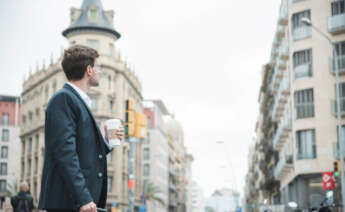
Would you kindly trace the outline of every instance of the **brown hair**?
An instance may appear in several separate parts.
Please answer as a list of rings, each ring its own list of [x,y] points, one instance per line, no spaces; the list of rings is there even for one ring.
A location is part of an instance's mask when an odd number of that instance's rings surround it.
[[[99,57],[99,55],[97,51],[91,48],[85,46],[79,45],[73,45],[73,46],[66,50],[65,49],[62,64],[63,70],[68,80],[79,80],[83,78],[87,67],[88,66],[94,67],[95,59]]]

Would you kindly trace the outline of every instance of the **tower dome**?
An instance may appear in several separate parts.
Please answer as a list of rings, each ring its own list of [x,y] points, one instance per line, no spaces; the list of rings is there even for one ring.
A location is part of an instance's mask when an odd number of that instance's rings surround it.
[[[112,35],[118,40],[121,36],[113,27],[113,19],[114,11],[104,11],[103,6],[101,0],[83,0],[82,4],[80,9],[71,8],[71,25],[61,33],[67,38],[72,32],[89,30],[100,31],[108,33]]]

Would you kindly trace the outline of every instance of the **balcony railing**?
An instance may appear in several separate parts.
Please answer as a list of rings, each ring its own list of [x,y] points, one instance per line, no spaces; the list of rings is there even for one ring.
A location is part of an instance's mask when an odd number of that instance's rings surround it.
[[[339,74],[344,74],[345,72],[345,55],[339,55],[341,56],[337,56],[333,58],[330,58],[330,69],[333,74],[337,73],[336,72],[336,67],[339,71]],[[337,63],[337,67],[336,66],[336,62]]]
[[[342,116],[345,115],[345,97],[340,97],[340,112]],[[337,116],[337,111],[338,113],[337,106],[337,101],[335,100],[331,100],[332,114],[335,116]]]
[[[283,70],[283,71],[287,69],[287,64],[286,60],[283,60],[279,59],[278,62],[278,69]]]
[[[169,188],[175,191],[176,189],[176,184],[172,183],[171,181],[169,184]]]
[[[277,179],[279,179],[287,173],[293,168],[293,157],[290,153],[289,155],[285,155],[281,158],[280,159],[274,171],[274,177]]]
[[[307,26],[303,26],[305,27],[299,27],[294,29],[293,32],[293,40],[296,41],[304,39],[311,37],[312,33],[312,28]]]
[[[284,26],[280,26],[280,24],[277,29],[277,31],[276,35],[278,39],[280,39],[284,37],[286,33],[285,32],[286,28]]]
[[[294,70],[294,75],[295,79],[301,78],[304,77],[311,77],[312,75],[312,65],[309,61],[309,63],[302,64],[295,67]]]
[[[328,22],[328,31],[333,34],[341,33],[345,31],[345,13],[344,13],[342,14],[341,14],[329,17]]]
[[[284,117],[281,120],[278,126],[278,129],[275,135],[273,142],[273,146],[275,150],[280,150],[280,149],[283,145],[291,130],[291,118],[289,113],[286,113]]]
[[[282,44],[279,48],[279,56],[281,60],[288,60],[289,58],[289,49],[287,44],[286,43]]]
[[[286,3],[288,2],[285,3],[281,6],[279,16],[278,23],[283,26],[286,26],[288,23],[288,10],[287,5]]]

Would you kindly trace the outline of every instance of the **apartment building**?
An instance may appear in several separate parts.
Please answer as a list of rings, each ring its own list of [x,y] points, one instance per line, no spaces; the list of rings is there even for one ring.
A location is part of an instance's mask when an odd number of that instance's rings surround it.
[[[114,11],[110,10],[108,11],[104,10],[101,0],[83,0],[80,8],[72,8],[70,15],[71,25],[61,33],[68,39],[70,45],[80,44],[89,46],[97,50],[100,54],[98,61],[101,67],[100,86],[91,88],[88,94],[92,101],[91,111],[100,127],[105,120],[116,117],[125,120],[125,101],[131,98],[134,102],[134,110],[141,113],[143,109],[142,104],[143,97],[141,93],[142,89],[139,80],[133,71],[128,66],[115,49],[116,41],[120,38],[120,34],[113,27]],[[39,68],[26,79],[23,84],[22,101],[22,123],[20,131],[22,143],[20,176],[20,180],[25,180],[29,183],[31,191],[36,203],[39,196],[44,156],[44,131],[45,109],[50,98],[55,92],[63,86],[66,81],[61,65],[62,55],[57,61],[51,60],[50,65]],[[107,208],[113,203],[116,203],[121,211],[124,212],[128,210],[128,184],[129,146],[128,142],[124,142],[118,147],[107,157],[108,169],[108,197]],[[142,184],[142,151],[141,142],[135,145],[135,177],[136,181],[135,188],[135,207],[141,206]]]
[[[21,143],[19,135],[20,123],[21,104],[20,97],[16,96],[0,95],[0,156],[0,210],[7,195],[7,191],[16,192],[14,188],[16,187],[19,170],[20,162],[19,164]]]
[[[270,60],[263,70],[263,80],[259,100],[261,107],[257,127],[263,129],[256,132],[259,152],[272,155],[272,160],[259,160],[261,171],[265,176],[271,176],[272,172],[274,179],[278,184],[279,189],[267,193],[264,198],[269,200],[270,204],[286,205],[290,201],[295,201],[302,207],[317,206],[324,197],[325,192],[322,187],[322,181],[321,176],[322,172],[332,171],[334,161],[338,155],[337,144],[337,131],[335,86],[335,64],[339,66],[340,76],[340,111],[342,115],[342,130],[344,130],[345,80],[343,73],[345,73],[345,0],[282,0],[277,23],[277,29],[273,41]],[[302,22],[303,17],[309,19],[319,31],[313,29]],[[271,151],[265,151],[265,144],[269,144]],[[265,172],[268,166],[271,171],[270,173]],[[324,36],[328,36],[333,46]],[[268,190],[261,188],[257,190]],[[332,45],[335,49],[334,53]]]

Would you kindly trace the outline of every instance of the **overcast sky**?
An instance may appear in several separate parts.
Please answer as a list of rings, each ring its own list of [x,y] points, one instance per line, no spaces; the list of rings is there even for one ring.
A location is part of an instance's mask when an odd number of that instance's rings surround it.
[[[237,179],[237,187],[242,194],[247,167],[247,153],[254,134],[255,123],[258,113],[258,94],[260,85],[262,65],[269,60],[270,50],[277,22],[280,0],[255,1],[233,0],[103,0],[103,5],[106,10],[113,9],[115,13],[115,29],[123,35],[117,42],[116,47],[135,69],[143,83],[143,96],[147,99],[162,99],[170,110],[181,123],[185,132],[185,141],[188,151],[192,153],[195,159],[193,163],[193,178],[204,190],[205,196],[209,196],[214,190],[223,186],[235,188],[234,175]],[[80,7],[82,0],[0,0],[0,59],[1,63],[0,78],[0,94],[20,95],[24,73],[28,75],[29,67],[35,68],[37,61],[41,68],[44,59],[47,63],[52,53],[56,59],[63,47],[67,47],[67,41],[60,33],[69,26],[69,7]],[[224,140],[224,146],[215,143]]]

